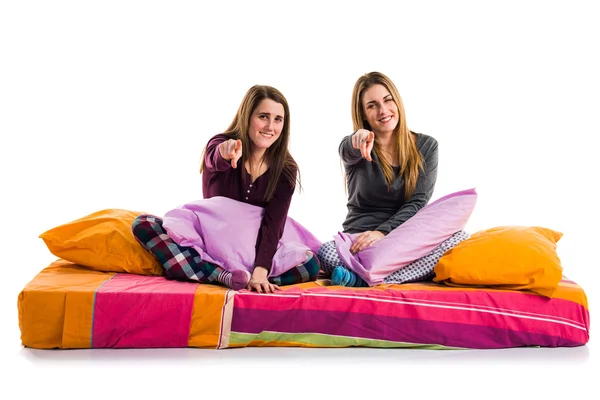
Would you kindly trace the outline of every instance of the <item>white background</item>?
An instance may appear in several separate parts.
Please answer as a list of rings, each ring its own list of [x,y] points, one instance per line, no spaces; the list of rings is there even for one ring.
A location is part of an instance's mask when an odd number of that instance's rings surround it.
[[[398,1],[254,1],[169,2],[99,1],[2,1],[0,7],[0,197],[2,216],[1,345],[3,370],[0,391],[65,399],[81,394],[89,398],[137,394],[141,398],[184,396],[288,397],[355,396],[516,397],[565,398],[568,392],[589,399],[599,392],[590,371],[600,358],[594,335],[594,319],[598,297],[598,153],[593,143],[600,132],[599,19],[595,1],[402,2]],[[201,198],[200,154],[208,138],[228,127],[246,90],[254,84],[274,85],[286,95],[291,108],[291,151],[300,166],[304,191],[295,197],[289,214],[326,241],[340,229],[346,210],[337,146],[344,135],[351,133],[350,102],[354,80],[368,71],[382,71],[396,83],[405,104],[409,129],[435,137],[439,141],[440,165],[434,200],[451,192],[475,187],[480,197],[466,230],[471,232],[500,225],[539,225],[564,232],[558,248],[566,275],[586,289],[592,315],[592,337],[587,346],[575,349],[523,349],[499,351],[438,352],[406,350],[351,349],[343,350],[275,349],[208,350],[36,351],[20,347],[16,302],[20,290],[43,268],[55,259],[38,236],[46,230],[104,208],[121,208],[161,214],[185,202]]]

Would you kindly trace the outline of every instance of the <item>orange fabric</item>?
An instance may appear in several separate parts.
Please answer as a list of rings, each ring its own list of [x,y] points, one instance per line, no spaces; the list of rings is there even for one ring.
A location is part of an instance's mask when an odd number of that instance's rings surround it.
[[[476,285],[511,290],[530,290],[550,298],[554,296],[562,277],[562,269],[561,262],[556,252],[556,243],[562,237],[562,233],[542,227],[503,226],[477,232],[445,253],[434,268],[435,276],[434,281],[443,283],[450,286],[457,285]]]
[[[92,328],[94,298],[96,290],[115,274],[88,270],[64,260],[58,260],[42,271],[23,289],[18,298],[19,322],[21,333],[21,339],[24,346],[36,348],[90,348]]]
[[[573,282],[560,281],[557,290],[554,294],[553,298],[558,298],[571,301],[583,305],[589,312],[587,297],[582,287],[577,284]]]
[[[137,242],[132,233],[131,226],[135,218],[142,213],[125,210],[115,209],[108,209],[97,212],[47,231],[40,235],[46,244],[51,253],[61,258],[97,271],[114,272],[124,272],[142,275],[163,275],[163,269],[156,259]]]
[[[203,347],[218,348],[220,338],[222,317],[226,303],[226,295],[228,291],[225,287],[203,284],[199,284],[194,297],[194,303],[192,311],[189,342],[189,347]]]

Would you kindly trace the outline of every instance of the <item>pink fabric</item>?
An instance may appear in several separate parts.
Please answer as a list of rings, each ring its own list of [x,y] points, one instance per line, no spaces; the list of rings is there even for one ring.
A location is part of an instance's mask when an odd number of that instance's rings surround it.
[[[263,215],[264,209],[260,207],[219,196],[188,203],[166,213],[163,220],[163,226],[173,240],[181,246],[193,247],[203,260],[216,264],[229,271],[242,270],[252,272],[256,255],[255,247]],[[274,256],[269,276],[278,276],[290,269],[307,261],[312,254],[316,254],[321,243],[312,233],[290,217],[287,218],[283,234]]]
[[[453,193],[443,197],[421,209],[411,218],[373,245],[356,254],[350,254],[350,248],[357,234],[338,233],[334,238],[339,255],[343,262],[359,275],[370,285],[375,285],[381,283],[385,277],[426,255],[456,232],[464,229],[476,204],[477,195],[474,189],[470,189]]]
[[[129,274],[117,274],[97,291],[95,299],[91,348],[142,348],[187,347],[195,292],[198,286],[194,283],[171,281],[160,277]]]

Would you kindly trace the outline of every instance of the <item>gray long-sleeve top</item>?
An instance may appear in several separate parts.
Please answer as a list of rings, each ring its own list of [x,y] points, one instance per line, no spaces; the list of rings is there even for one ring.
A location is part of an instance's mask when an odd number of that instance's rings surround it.
[[[438,143],[433,137],[413,132],[416,136],[416,145],[423,158],[423,171],[419,171],[419,175],[414,193],[409,199],[405,199],[404,193],[405,185],[404,178],[398,174],[401,167],[394,167],[395,180],[390,191],[387,186],[384,175],[376,155],[371,152],[372,163],[362,158],[360,150],[352,147],[352,135],[347,136],[340,142],[339,151],[347,176],[348,190],[347,216],[343,224],[344,233],[357,233],[374,230],[387,234],[413,216],[428,203],[433,193],[437,176],[438,156]]]

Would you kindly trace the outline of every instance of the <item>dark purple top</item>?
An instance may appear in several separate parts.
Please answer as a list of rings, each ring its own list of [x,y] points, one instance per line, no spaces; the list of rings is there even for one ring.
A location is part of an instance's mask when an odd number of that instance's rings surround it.
[[[264,200],[270,174],[270,168],[253,182],[244,165],[244,156],[237,163],[237,169],[232,167],[230,162],[222,158],[218,149],[219,144],[229,139],[229,135],[219,134],[210,139],[207,146],[204,162],[204,170],[202,176],[202,186],[204,199],[217,196],[221,196],[244,202],[264,208],[263,218],[256,242],[256,256],[254,266],[260,266],[271,270],[272,260],[283,232],[291,200],[295,189],[282,174],[277,185],[274,195],[268,203]]]

